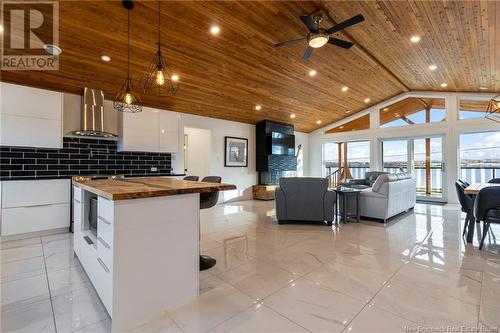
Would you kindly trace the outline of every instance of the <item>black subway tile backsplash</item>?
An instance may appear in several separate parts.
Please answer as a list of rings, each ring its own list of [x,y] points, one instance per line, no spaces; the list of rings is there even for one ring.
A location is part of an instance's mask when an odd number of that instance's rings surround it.
[[[147,152],[117,152],[117,142],[112,140],[81,138],[63,138],[63,149],[56,149],[0,146],[0,180],[42,178],[63,178],[80,175],[122,175],[135,176],[161,174],[161,175],[170,174],[171,170],[171,154],[167,153]],[[151,167],[156,167],[158,171],[151,171]]]

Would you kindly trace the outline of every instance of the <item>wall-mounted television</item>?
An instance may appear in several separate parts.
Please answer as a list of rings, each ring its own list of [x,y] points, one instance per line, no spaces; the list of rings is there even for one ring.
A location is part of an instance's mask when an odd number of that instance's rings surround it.
[[[273,132],[267,135],[266,140],[266,146],[267,154],[272,155],[286,155],[291,156],[295,155],[295,136],[290,134],[286,134],[277,132]]]

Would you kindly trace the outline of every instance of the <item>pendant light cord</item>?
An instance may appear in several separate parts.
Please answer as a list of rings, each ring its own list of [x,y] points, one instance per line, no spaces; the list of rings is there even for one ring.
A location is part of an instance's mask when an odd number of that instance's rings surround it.
[[[161,37],[160,39],[161,33],[161,0],[159,0],[158,3],[158,46],[160,50],[160,45]]]
[[[127,75],[129,80],[130,78],[130,10],[127,10],[128,17],[127,24],[127,38],[128,42],[127,55]]]

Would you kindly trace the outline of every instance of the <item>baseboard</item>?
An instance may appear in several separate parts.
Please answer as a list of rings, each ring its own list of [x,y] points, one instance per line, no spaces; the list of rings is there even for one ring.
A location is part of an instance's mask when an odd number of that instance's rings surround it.
[[[37,237],[52,235],[62,233],[68,233],[69,231],[69,227],[62,227],[64,228],[59,228],[55,229],[39,231],[35,232],[24,233],[20,234],[5,236],[0,237],[0,242],[4,242],[9,241],[18,240]]]

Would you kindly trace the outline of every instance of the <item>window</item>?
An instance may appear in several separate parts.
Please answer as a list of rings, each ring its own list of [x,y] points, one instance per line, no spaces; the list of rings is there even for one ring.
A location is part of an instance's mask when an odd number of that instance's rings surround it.
[[[495,131],[491,132],[461,134],[459,138],[460,175],[460,178],[470,183],[477,183],[486,182],[493,178],[500,178],[500,131]]]
[[[363,116],[362,116],[342,125],[336,127],[329,130],[324,133],[328,134],[337,133],[341,132],[352,131],[365,130],[370,128],[370,115],[368,114]]]
[[[404,139],[405,140],[392,140],[382,141],[382,149],[383,171],[393,173],[400,173],[401,170],[408,171],[408,140]]]
[[[460,120],[465,119],[481,118],[485,116],[485,113],[488,106],[489,100],[484,101],[476,100],[460,100],[459,105],[459,112],[458,116]]]
[[[347,142],[347,159],[350,171],[353,179],[359,179],[364,178],[366,172],[370,170],[370,141],[361,141],[357,142]]]
[[[323,153],[324,151],[323,158],[324,172],[324,176],[328,176],[329,175],[333,172],[338,169],[338,144],[333,142],[327,142],[323,144]]]
[[[347,144],[347,159],[350,172],[354,179],[363,178],[365,174],[370,168],[370,141],[360,141],[358,142],[337,143],[331,142],[326,142],[323,146],[323,155],[324,175],[327,176],[331,174],[337,170],[339,165],[339,149],[343,155],[344,149],[344,145]],[[342,163],[344,158],[342,155],[340,158]]]
[[[398,102],[383,108],[379,110],[380,114],[380,127],[385,128],[405,126],[417,124],[423,124],[443,121],[445,118],[445,100],[438,98],[420,98],[410,97]]]

